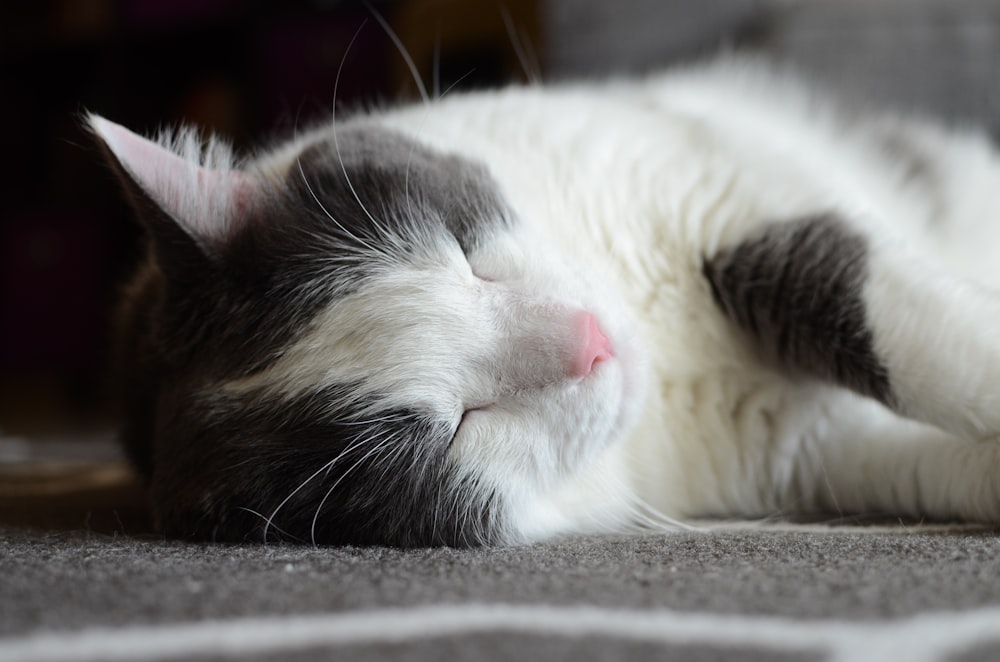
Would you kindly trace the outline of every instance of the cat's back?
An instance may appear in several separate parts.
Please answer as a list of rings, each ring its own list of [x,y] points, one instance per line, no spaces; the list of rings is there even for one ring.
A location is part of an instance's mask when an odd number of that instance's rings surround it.
[[[637,285],[675,277],[689,265],[682,256],[708,253],[744,234],[748,225],[793,217],[848,205],[878,219],[906,219],[917,225],[925,220],[928,204],[919,191],[903,186],[912,163],[898,163],[899,142],[918,151],[933,149],[934,129],[890,115],[873,115],[836,102],[801,82],[795,75],[754,59],[727,57],[638,80],[612,80],[599,83],[519,87],[461,95],[391,111],[376,118],[422,143],[484,163],[523,222],[552,237],[562,249],[600,262],[609,256],[611,269],[625,272]],[[650,248],[677,270],[649,278],[635,267],[652,259]]]

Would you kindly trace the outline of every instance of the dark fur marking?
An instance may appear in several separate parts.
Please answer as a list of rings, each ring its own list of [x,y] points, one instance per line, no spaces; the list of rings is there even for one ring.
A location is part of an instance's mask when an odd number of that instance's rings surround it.
[[[450,426],[410,411],[383,411],[368,415],[359,413],[360,402],[353,407],[340,406],[354,390],[350,385],[323,389],[288,401],[260,395],[184,397],[163,412],[157,472],[150,486],[159,519],[167,535],[229,541],[265,540],[265,517],[275,516],[266,534],[267,540],[291,540],[324,544],[386,544],[406,547],[432,545],[467,546],[494,543],[498,536],[498,502],[493,495],[463,489],[446,458],[450,437]],[[309,478],[335,458],[340,458],[326,470]],[[311,526],[316,515],[315,538]]]
[[[751,334],[769,354],[788,366],[814,376],[829,380],[890,405],[892,396],[888,373],[874,352],[871,332],[868,328],[862,293],[867,267],[867,246],[864,238],[854,233],[834,215],[819,215],[791,222],[771,224],[758,236],[720,253],[705,262],[704,270],[716,300],[730,318]]]
[[[495,230],[509,223],[509,216],[493,181],[483,166],[463,158],[433,151],[400,134],[380,127],[348,124],[338,129],[336,142],[332,136],[305,149],[300,157],[302,172],[295,168],[289,175],[291,188],[304,200],[314,205],[306,185],[306,180],[332,216],[351,233],[366,238],[379,238],[380,231],[354,198],[355,191],[362,204],[383,227],[404,237],[418,230],[436,230],[435,224],[452,234],[467,255]]]
[[[274,189],[243,218],[235,219],[230,235],[203,245],[193,240],[137,186],[109,152],[109,157],[150,237],[150,255],[123,298],[119,313],[118,347],[124,409],[121,436],[132,460],[150,483],[153,508],[166,532],[173,535],[232,540],[263,536],[263,521],[244,507],[267,516],[299,484],[360,434],[375,436],[392,432],[399,437],[390,462],[376,463],[353,454],[349,463],[310,483],[281,509],[274,523],[297,538],[309,541],[312,517],[327,489],[356,462],[357,466],[328,498],[317,521],[316,541],[328,543],[378,543],[404,545],[489,543],[499,530],[497,496],[459,484],[443,459],[442,422],[427,421],[414,412],[391,412],[395,427],[350,425],[351,412],[342,411],[346,393],[332,389],[290,403],[260,396],[206,398],[214,385],[257,372],[279,357],[324,306],[360,288],[368,277],[384,267],[366,246],[383,246],[387,229],[405,249],[392,259],[406,260],[405,247],[423,240],[456,242],[467,254],[511,219],[487,170],[461,158],[440,154],[382,128],[348,124],[337,130],[342,166],[331,138],[307,146],[284,186]],[[369,219],[347,184],[347,178],[378,224]]]

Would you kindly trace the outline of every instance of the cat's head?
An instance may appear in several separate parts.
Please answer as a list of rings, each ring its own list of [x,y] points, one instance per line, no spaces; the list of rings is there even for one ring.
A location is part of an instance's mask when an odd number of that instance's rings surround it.
[[[190,130],[152,142],[97,116],[88,118],[150,237],[151,258],[125,303],[124,361],[133,363],[125,432],[147,477],[154,511],[168,534],[219,539],[294,539],[329,543],[492,544],[530,540],[559,518],[549,499],[617,440],[631,411],[628,367],[622,359],[625,322],[583,264],[573,267],[533,234],[510,206],[484,164],[440,152],[361,117],[285,146],[278,156],[237,166],[223,143],[203,142]]]

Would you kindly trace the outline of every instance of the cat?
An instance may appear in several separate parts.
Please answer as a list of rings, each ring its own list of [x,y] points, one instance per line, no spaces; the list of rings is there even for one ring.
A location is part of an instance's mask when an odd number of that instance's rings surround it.
[[[1000,218],[1000,160],[984,136],[892,113],[865,112],[840,105],[788,73],[757,60],[728,56],[636,79],[483,90],[333,118],[241,161],[223,141],[188,128],[149,140],[94,114],[86,119],[149,237],[149,255],[121,297],[119,343],[125,388],[122,441],[147,484],[158,526],[169,536],[203,539],[423,546],[516,545],[567,535],[671,529],[701,518],[756,518],[797,513],[881,513],[919,518],[1000,522],[997,382],[1000,377]]]

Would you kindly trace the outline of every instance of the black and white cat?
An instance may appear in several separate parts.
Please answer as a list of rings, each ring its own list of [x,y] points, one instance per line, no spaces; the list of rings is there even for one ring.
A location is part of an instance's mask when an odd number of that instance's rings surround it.
[[[762,517],[792,512],[887,513],[1000,522],[1000,389],[1000,162],[985,138],[896,116],[849,113],[787,77],[751,60],[725,59],[639,80],[478,92],[335,119],[247,161],[237,161],[223,142],[186,130],[150,141],[95,115],[89,118],[151,239],[151,252],[123,299],[121,344],[127,387],[123,441],[148,481],[154,511],[167,534],[215,539],[411,545],[517,544],[569,533],[613,532],[676,525],[693,517]]]

